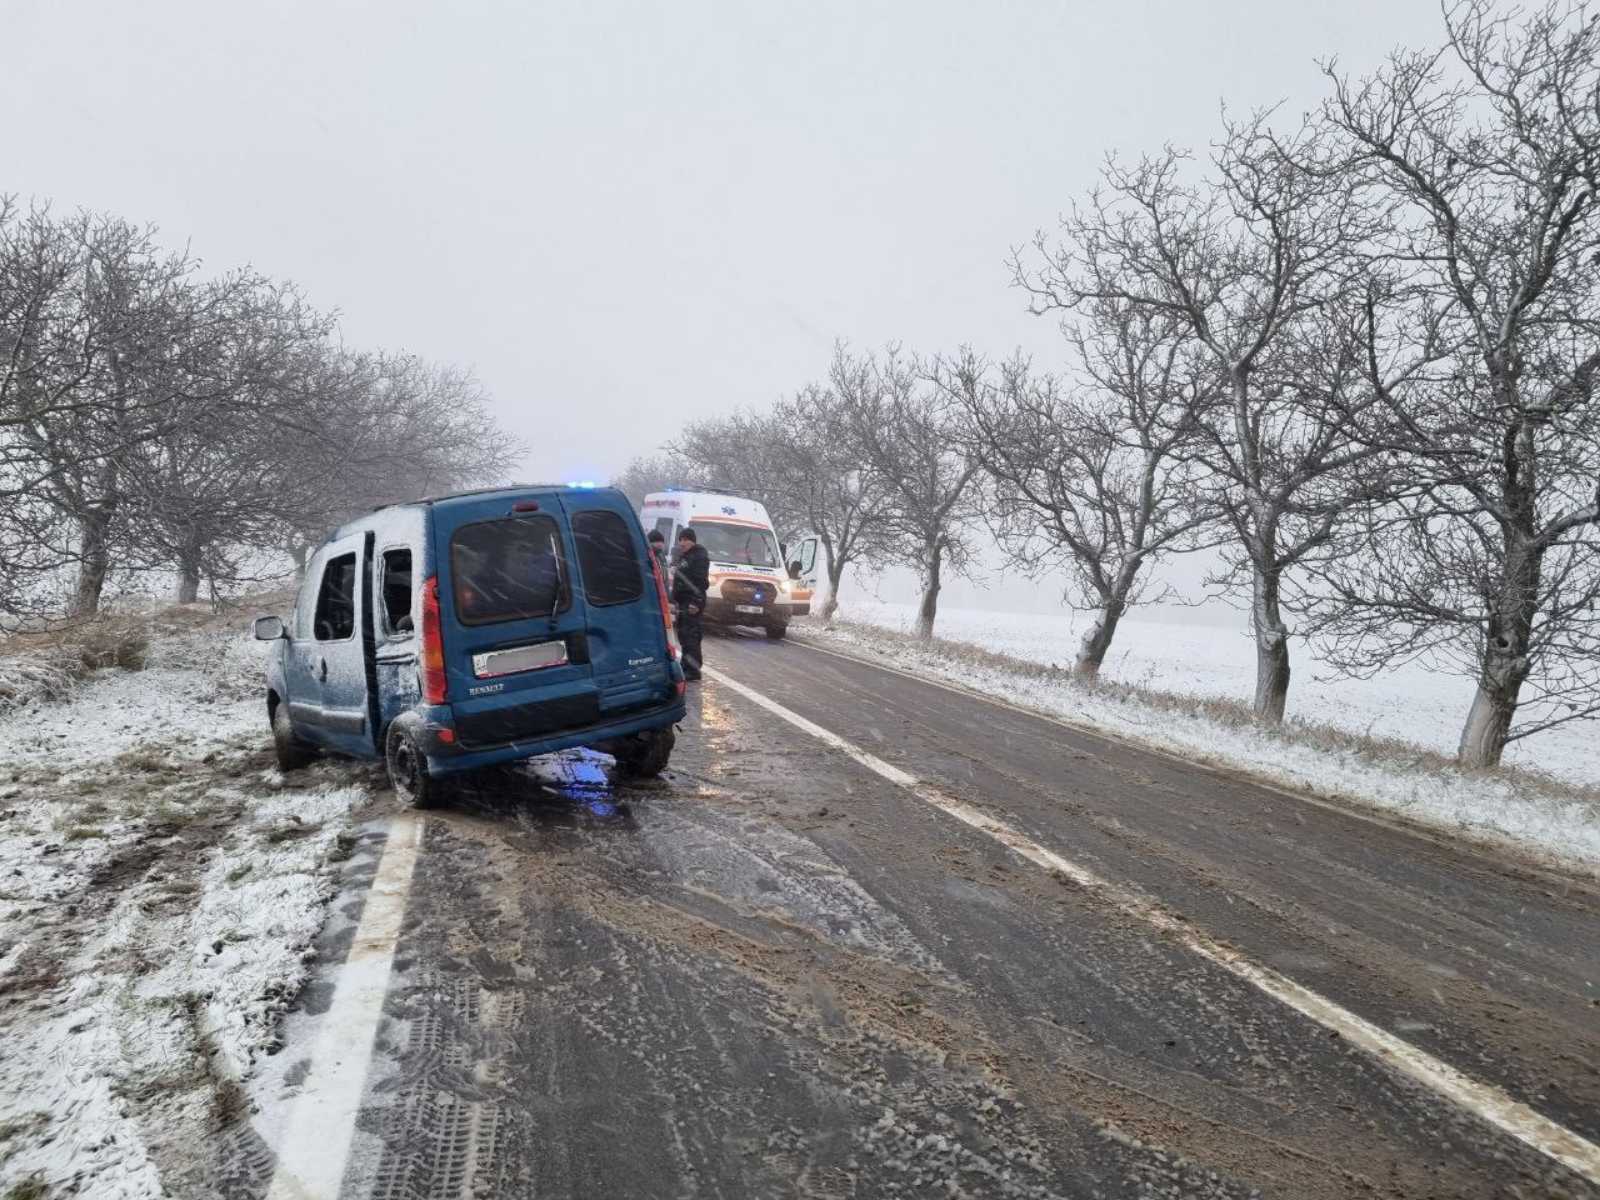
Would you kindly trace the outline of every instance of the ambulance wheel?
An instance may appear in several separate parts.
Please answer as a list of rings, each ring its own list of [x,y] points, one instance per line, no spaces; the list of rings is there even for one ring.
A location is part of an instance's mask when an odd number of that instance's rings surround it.
[[[402,726],[395,724],[390,727],[386,740],[385,760],[389,778],[398,798],[409,807],[421,809],[430,807],[438,801],[441,784],[429,774],[425,757],[412,733]]]
[[[787,630],[787,623],[778,624],[769,624],[765,627],[766,635],[769,640],[781,640],[786,636]]]
[[[275,755],[278,768],[282,772],[295,770],[307,765],[314,757],[313,751],[295,736],[289,714],[287,703],[280,701],[272,711],[271,721]]]
[[[675,732],[669,727],[644,733],[620,740],[613,748],[613,755],[622,773],[634,778],[652,778],[657,776],[666,768],[675,744]]]

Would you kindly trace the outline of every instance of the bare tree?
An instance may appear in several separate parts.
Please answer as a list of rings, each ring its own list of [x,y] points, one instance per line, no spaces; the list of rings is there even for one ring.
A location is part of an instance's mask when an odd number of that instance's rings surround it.
[[[84,240],[69,235],[44,209],[24,210],[12,196],[0,195],[0,613],[14,617],[47,605],[40,588],[70,560],[71,524],[39,494],[53,467],[22,430],[34,419],[72,405],[71,386],[79,356],[74,281],[82,270]]]
[[[77,570],[66,608],[78,617],[96,612],[112,569],[178,571],[180,599],[194,599],[203,574],[215,584],[239,581],[245,561],[287,544],[298,560],[329,528],[365,508],[496,477],[519,452],[488,415],[483,389],[468,371],[428,364],[412,356],[348,353],[335,342],[332,323],[308,308],[293,288],[243,270],[202,283],[192,257],[160,251],[153,230],[84,212],[65,218],[0,197],[0,613],[41,607],[65,570]]]
[[[1435,52],[1398,54],[1372,77],[1355,82],[1328,68],[1334,91],[1325,115],[1348,143],[1356,182],[1393,213],[1390,231],[1378,248],[1410,283],[1399,304],[1369,306],[1366,324],[1370,381],[1385,418],[1371,440],[1403,447],[1419,483],[1416,495],[1367,519],[1367,554],[1331,564],[1324,574],[1338,602],[1330,627],[1337,656],[1351,669],[1371,671],[1397,656],[1437,652],[1475,678],[1478,686],[1460,738],[1459,757],[1468,766],[1497,765],[1508,741],[1571,719],[1600,715],[1600,397],[1600,213],[1600,20],[1585,6],[1544,6],[1518,24],[1483,0],[1465,0],[1446,9],[1447,45]],[[1380,380],[1379,346],[1435,338],[1448,355],[1433,372],[1400,386]],[[1528,700],[1530,717],[1514,725]]]
[[[1212,155],[1214,182],[1184,183],[1185,157],[1171,150],[1130,167],[1108,163],[1102,188],[1063,221],[1059,245],[1042,232],[1036,237],[1037,267],[1014,260],[1016,280],[1032,293],[1036,313],[1106,303],[1173,317],[1207,356],[1221,383],[1221,396],[1204,421],[1215,500],[1234,536],[1234,569],[1223,582],[1249,590],[1251,621],[1257,649],[1256,716],[1268,724],[1282,721],[1290,678],[1289,630],[1284,618],[1290,572],[1329,547],[1341,515],[1368,484],[1354,469],[1377,451],[1354,443],[1346,431],[1350,415],[1372,402],[1359,393],[1358,358],[1330,343],[1329,309],[1356,286],[1349,252],[1367,236],[1370,215],[1324,161],[1319,127],[1309,125],[1287,140],[1272,133],[1264,116],[1231,129]]]
[[[796,527],[796,517],[783,476],[789,464],[781,445],[782,433],[770,413],[743,411],[723,417],[691,422],[667,450],[690,470],[690,479],[684,483],[699,490],[741,496],[761,502],[777,529],[787,532]]]
[[[469,370],[432,364],[411,354],[353,353],[328,343],[312,351],[267,417],[282,443],[277,536],[302,570],[306,555],[334,526],[374,507],[501,480],[523,450],[500,429],[488,411],[486,391]]]
[[[695,482],[696,469],[675,453],[663,451],[652,455],[636,457],[620,472],[611,479],[611,486],[621,489],[636,510],[641,508],[647,495],[675,487],[689,486]]]
[[[24,285],[33,284],[33,299],[8,304],[9,359],[2,387],[13,486],[21,486],[76,530],[77,583],[70,610],[77,616],[96,612],[115,555],[126,546],[124,457],[130,449],[160,434],[174,420],[166,364],[182,351],[182,333],[195,263],[183,255],[162,254],[154,244],[153,233],[114,218],[79,214],[60,221],[35,208],[6,241],[5,258],[21,265]]]
[[[849,415],[836,393],[824,385],[811,384],[776,408],[769,423],[776,452],[774,468],[785,511],[797,525],[786,533],[805,532],[815,534],[823,551],[825,572],[829,586],[819,617],[830,621],[836,613],[843,576],[850,565],[876,556],[883,549],[890,497],[882,479],[873,471],[864,447],[854,435]]]
[[[813,384],[766,412],[752,411],[692,422],[663,453],[635,460],[614,481],[639,506],[647,493],[672,485],[744,496],[762,502],[782,539],[801,533],[815,533],[822,546],[830,587],[823,616],[830,618],[837,607],[839,585],[846,568],[871,551],[883,526],[884,490],[870,471],[859,446],[853,439],[853,426],[835,394],[825,385]]]
[[[236,574],[233,562],[239,551],[270,544],[280,512],[293,442],[282,438],[274,416],[296,386],[298,366],[332,331],[331,321],[309,309],[295,290],[245,270],[190,288],[183,320],[173,331],[169,358],[145,371],[169,396],[163,430],[117,456],[131,525],[128,536],[135,554],[156,568],[176,567],[178,602],[195,601],[203,573],[215,584]]]
[[[991,524],[1011,563],[1031,572],[1067,565],[1072,582],[1065,599],[1073,607],[1096,614],[1078,648],[1074,673],[1091,680],[1097,676],[1121,618],[1133,605],[1171,593],[1147,594],[1145,568],[1172,552],[1198,548],[1215,528],[1217,513],[1200,486],[1201,467],[1196,457],[1201,417],[1216,391],[1216,375],[1171,313],[1114,301],[1098,301],[1085,307],[1085,320],[1066,330],[1085,380],[1082,386],[1031,373],[1027,362],[1013,359],[994,370],[967,354],[945,371],[967,416],[972,450],[992,482]]]
[[[832,393],[838,398],[842,421],[860,454],[872,487],[881,489],[883,499],[877,543],[885,557],[916,569],[923,587],[916,625],[919,638],[931,639],[945,571],[967,574],[975,566],[971,538],[975,524],[978,460],[958,433],[959,409],[952,397],[955,388],[944,377],[942,364],[904,357],[893,346],[880,355],[853,355],[841,346],[836,352],[829,379]]]

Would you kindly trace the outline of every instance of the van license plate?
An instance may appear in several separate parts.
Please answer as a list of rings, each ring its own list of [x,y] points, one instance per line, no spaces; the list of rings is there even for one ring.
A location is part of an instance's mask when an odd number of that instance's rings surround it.
[[[479,678],[487,678],[553,666],[565,665],[568,661],[565,639],[509,648],[472,655],[474,675]]]
[[[764,612],[764,607],[757,605],[735,605],[735,611],[739,613],[752,614],[760,614]]]

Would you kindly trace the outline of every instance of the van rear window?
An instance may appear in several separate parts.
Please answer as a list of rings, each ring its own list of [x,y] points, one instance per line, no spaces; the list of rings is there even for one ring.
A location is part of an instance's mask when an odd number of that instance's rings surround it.
[[[598,606],[618,604],[636,600],[643,594],[643,568],[627,523],[615,512],[604,510],[587,510],[572,516],[572,528],[587,601]]]
[[[456,613],[463,624],[476,625],[546,617],[570,607],[569,572],[564,557],[559,527],[551,517],[540,515],[486,521],[460,527],[451,540],[451,563]]]

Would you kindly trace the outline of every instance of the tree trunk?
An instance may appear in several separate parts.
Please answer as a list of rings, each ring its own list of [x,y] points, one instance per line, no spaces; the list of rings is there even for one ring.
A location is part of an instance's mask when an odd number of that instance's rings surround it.
[[[831,623],[837,613],[839,588],[847,562],[836,558],[830,537],[819,535],[819,542],[825,558],[824,568],[829,587],[818,614],[825,623]]]
[[[1279,601],[1280,578],[1276,569],[1265,569],[1258,565],[1254,568],[1254,591],[1252,613],[1252,625],[1257,651],[1257,678],[1253,712],[1257,721],[1270,725],[1282,724],[1291,674],[1287,629],[1282,620]]]
[[[926,641],[932,639],[941,584],[942,546],[935,544],[928,547],[925,558],[924,586],[917,618],[916,634],[919,639]]]
[[[1078,678],[1092,682],[1097,678],[1121,617],[1125,611],[1125,603],[1121,598],[1113,597],[1107,599],[1097,614],[1093,623],[1081,639],[1074,665],[1074,673]]]
[[[1481,677],[1461,735],[1458,750],[1458,762],[1463,766],[1475,768],[1495,767],[1500,764],[1517,703],[1517,693],[1521,682],[1511,683],[1506,675],[1491,676],[1487,665]]]
[[[70,615],[77,617],[93,616],[98,611],[109,566],[108,530],[111,518],[110,508],[98,506],[85,514],[81,521],[79,569],[75,593],[70,609]]]
[[[1528,653],[1542,567],[1542,555],[1529,549],[1527,541],[1519,538],[1507,547],[1505,572],[1494,613],[1490,617],[1481,658],[1477,690],[1458,744],[1458,763],[1469,768],[1489,768],[1500,764],[1519,701],[1520,689],[1531,671]]]
[[[832,622],[837,612],[838,606],[838,595],[844,567],[830,568],[827,574],[828,582],[828,593],[822,604],[820,615],[825,622]]]
[[[198,591],[201,580],[201,556],[198,547],[185,547],[180,554],[178,567],[179,575],[176,594],[176,599],[179,604],[195,603],[198,598]]]

